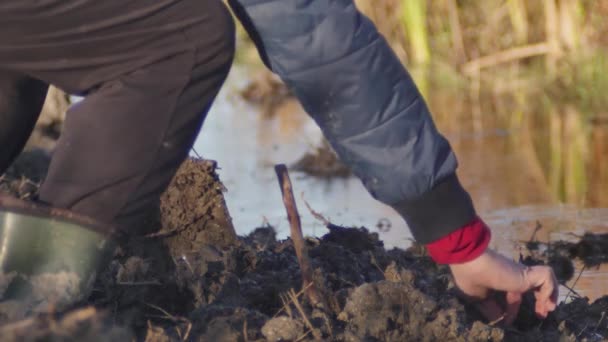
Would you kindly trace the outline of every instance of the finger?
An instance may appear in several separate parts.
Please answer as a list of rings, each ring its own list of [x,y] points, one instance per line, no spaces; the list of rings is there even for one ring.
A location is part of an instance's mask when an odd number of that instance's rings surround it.
[[[558,287],[558,283],[552,270],[550,267],[542,266],[537,266],[535,267],[529,267],[526,271],[526,276],[533,288],[536,288],[535,295],[537,299],[545,300],[549,300],[558,296],[555,296]]]
[[[536,301],[535,307],[535,311],[539,317],[544,318],[546,318],[550,312],[555,310],[557,306],[557,304],[550,299],[546,300],[538,299]]]
[[[557,305],[559,294],[559,287],[557,279],[553,273],[553,277],[554,279],[553,281],[555,285],[554,288],[554,290],[550,298],[550,301],[553,306],[551,309],[551,311],[555,309]]]
[[[559,288],[560,287],[556,286],[553,293],[552,294],[549,299],[545,303],[545,307],[547,308],[548,312],[554,311],[556,309],[558,300],[559,292]]]
[[[552,269],[548,267],[540,267],[531,267],[526,270],[526,276],[535,289],[534,293],[536,300],[535,311],[538,316],[544,318],[547,316],[549,311],[553,311],[557,305],[558,289],[558,284]]]
[[[535,304],[535,311],[538,316],[542,318],[546,318],[549,312],[554,311],[557,305],[556,294],[556,289],[550,293],[552,294],[547,297],[546,293],[542,293],[542,288],[534,292],[534,294],[536,299]]]
[[[521,293],[513,292],[507,292],[506,296],[505,325],[511,325],[515,320],[519,312],[520,306],[522,302],[522,297]]]
[[[547,317],[548,313],[547,306],[546,308],[546,303],[541,301],[537,300],[535,306],[535,312],[537,316],[538,317],[543,319]]]

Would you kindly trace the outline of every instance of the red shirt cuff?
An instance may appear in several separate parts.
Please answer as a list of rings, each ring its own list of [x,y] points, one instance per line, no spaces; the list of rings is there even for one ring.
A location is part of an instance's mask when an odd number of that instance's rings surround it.
[[[440,239],[426,245],[428,251],[433,260],[440,264],[451,264],[464,263],[473,260],[482,254],[488,246],[491,238],[491,231],[478,216],[474,221]]]

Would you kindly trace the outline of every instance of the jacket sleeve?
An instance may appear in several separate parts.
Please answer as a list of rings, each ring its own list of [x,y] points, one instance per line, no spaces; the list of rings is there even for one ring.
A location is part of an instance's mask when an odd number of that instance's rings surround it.
[[[283,80],[319,126],[339,156],[362,181],[366,188],[373,197],[397,210],[406,221],[415,239],[422,244],[432,242],[464,226],[475,219],[476,215],[471,199],[456,177],[457,160],[447,140],[437,131],[426,104],[409,74],[371,21],[359,12],[352,0],[229,0],[231,6],[254,40],[266,65]]]

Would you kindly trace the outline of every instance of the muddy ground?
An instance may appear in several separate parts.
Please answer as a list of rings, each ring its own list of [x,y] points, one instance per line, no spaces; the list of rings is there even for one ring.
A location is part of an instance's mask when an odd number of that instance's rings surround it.
[[[145,235],[121,240],[112,260],[99,276],[90,297],[66,311],[37,315],[2,315],[6,309],[0,301],[0,336],[7,341],[69,340],[124,341],[301,341],[316,340],[339,341],[401,341],[408,340],[467,341],[471,340],[502,341],[606,340],[608,333],[608,296],[591,303],[576,294],[575,289],[548,319],[541,321],[532,316],[533,299],[529,298],[514,326],[508,327],[483,322],[473,308],[465,306],[458,300],[447,268],[435,265],[420,248],[386,250],[376,234],[363,228],[348,228],[329,225],[330,233],[320,238],[308,238],[309,255],[315,270],[315,283],[327,301],[324,307],[314,307],[299,293],[302,281],[291,240],[277,241],[272,226],[259,227],[247,236],[236,236],[223,197],[224,188],[215,172],[217,166],[213,161],[187,160],[162,198],[159,221],[142,230]],[[519,261],[528,264],[551,264],[563,283],[573,278],[572,258],[580,258],[589,268],[608,260],[608,237],[588,234],[576,242],[559,242],[548,245],[531,240]],[[0,190],[21,198],[34,198],[50,162],[50,153],[44,150],[34,150],[22,155],[0,180]],[[326,143],[293,165],[292,169],[320,177],[349,176],[349,172]],[[262,77],[242,94],[249,100],[261,104],[265,115],[271,116],[278,105],[292,96],[280,82]],[[59,134],[61,118],[41,120],[36,134],[42,142],[51,141]],[[8,308],[15,312],[20,312],[19,308]]]
[[[514,326],[506,328],[482,321],[474,309],[463,305],[457,297],[447,268],[433,263],[420,247],[386,250],[376,234],[364,228],[348,228],[329,225],[330,232],[323,237],[306,239],[315,275],[315,283],[321,290],[326,301],[325,307],[313,307],[300,293],[302,281],[291,240],[277,241],[274,229],[269,226],[259,227],[247,236],[236,236],[223,197],[224,188],[215,172],[215,162],[191,159],[185,163],[162,198],[160,228],[141,237],[124,239],[116,250],[112,261],[99,276],[91,297],[66,311],[28,317],[15,321],[1,316],[0,335],[3,341],[133,341],[447,341],[595,341],[608,340],[608,296],[591,303],[574,294],[543,322],[531,314],[532,299],[528,298]],[[594,263],[606,261],[605,237],[587,235],[578,243],[553,244],[553,248],[542,248],[542,242],[531,241],[527,255],[522,255],[522,262],[556,264],[559,255],[569,259],[585,256],[592,250]],[[0,182],[0,189],[22,197],[34,197],[48,154],[24,154]],[[560,265],[568,264],[561,258]]]

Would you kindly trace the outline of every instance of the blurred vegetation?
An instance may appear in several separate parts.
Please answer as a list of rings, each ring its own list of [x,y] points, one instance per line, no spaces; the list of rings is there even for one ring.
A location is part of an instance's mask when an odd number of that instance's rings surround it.
[[[514,149],[520,149],[527,159],[522,174],[541,169],[543,188],[557,200],[583,205],[608,206],[608,196],[599,191],[589,191],[589,187],[608,187],[608,97],[604,93],[608,85],[608,0],[354,0],[359,9],[373,21],[412,75],[428,103],[441,130],[448,132],[485,132],[497,127],[519,133],[510,135],[508,140]],[[239,33],[239,61],[261,66],[257,53],[241,27]]]
[[[574,102],[588,115],[602,115],[606,113],[608,98],[601,93],[608,85],[608,19],[608,0],[427,0],[354,0],[359,9],[374,22],[413,76],[425,97],[431,96],[428,91],[431,87],[462,94],[463,89],[469,89],[468,94],[473,103],[490,94],[521,92],[535,96],[541,95],[562,101]],[[240,49],[239,59],[243,61],[259,60],[254,48],[246,50]],[[244,31],[239,29],[240,45],[251,45]]]
[[[424,85],[430,83],[441,88],[462,91],[457,85],[472,88],[473,101],[479,101],[479,97],[488,97],[482,92],[503,93],[522,92],[533,96],[544,95],[554,100],[573,103],[587,115],[602,115],[606,113],[608,98],[602,94],[608,83],[608,10],[608,0],[486,0],[482,1],[462,0],[356,0],[357,6],[374,21],[421,86],[423,94],[430,96]]]

